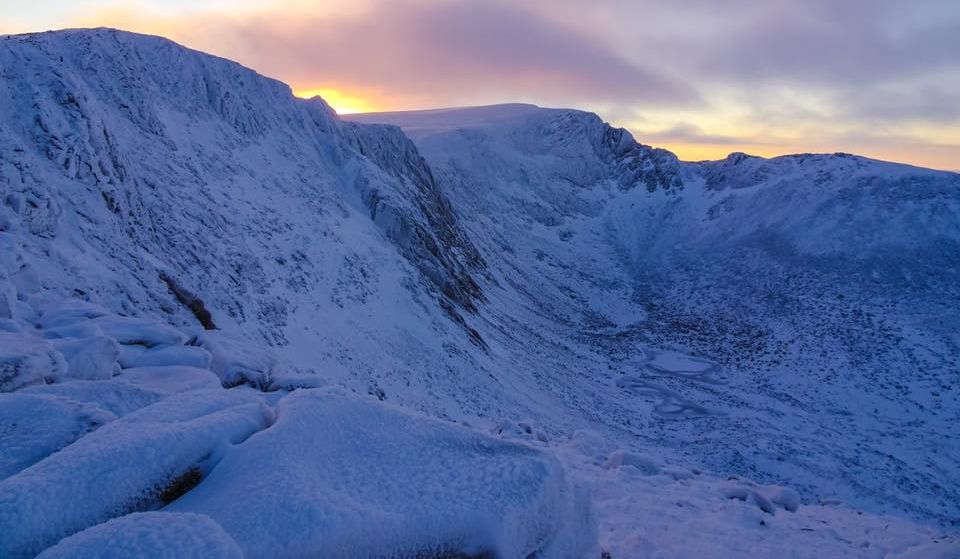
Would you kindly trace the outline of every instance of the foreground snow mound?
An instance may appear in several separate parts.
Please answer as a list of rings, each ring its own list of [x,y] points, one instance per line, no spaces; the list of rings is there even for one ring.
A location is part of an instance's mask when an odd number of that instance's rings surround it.
[[[33,384],[39,384],[60,378],[64,375],[67,366],[62,355],[44,340],[16,333],[0,332],[0,392],[9,392]]]
[[[242,559],[243,555],[237,544],[211,519],[202,515],[187,513],[146,512],[128,515],[87,529],[67,538],[39,555],[37,559],[126,559],[137,557],[180,559]]]
[[[168,493],[178,480],[199,476],[205,462],[221,453],[226,445],[240,442],[265,426],[268,416],[255,394],[219,389],[173,396],[102,427],[69,446],[0,483],[0,558],[31,557],[68,535],[122,514],[150,508],[176,497]]]
[[[152,367],[148,368],[129,369],[111,380],[79,381],[30,386],[19,392],[23,394],[39,394],[57,396],[78,402],[88,403],[118,417],[123,416],[157,402],[170,395],[199,388],[214,388],[220,385],[215,377],[210,371],[205,371],[198,377],[190,372],[198,370],[187,367]],[[161,373],[146,378],[147,371],[161,369]]]
[[[489,554],[498,557],[580,557],[592,542],[588,514],[555,458],[531,447],[500,441],[446,423],[408,414],[386,405],[357,399],[330,389],[296,391],[279,402],[276,423],[229,452],[202,484],[170,506],[168,510],[200,512],[213,518],[237,541],[247,557],[323,557],[327,558],[424,557],[446,553]]]
[[[1,480],[33,464],[114,418],[113,414],[105,412],[96,406],[50,395],[18,393],[4,395],[0,400],[0,473]]]

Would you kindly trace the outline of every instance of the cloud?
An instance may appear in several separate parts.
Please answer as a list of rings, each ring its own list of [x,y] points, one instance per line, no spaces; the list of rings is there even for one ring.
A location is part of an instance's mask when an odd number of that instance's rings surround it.
[[[795,3],[773,2],[764,7],[754,4],[753,9],[742,13],[742,23],[729,25],[730,34],[697,57],[699,70],[744,79],[816,80],[824,83],[869,84],[897,81],[951,67],[956,68],[960,33],[960,3],[943,4],[935,19],[911,19],[911,12],[922,12],[908,3],[883,0],[847,0],[843,1],[809,0],[799,6]]]
[[[960,76],[952,79],[940,78],[941,83],[931,84],[911,82],[872,88],[867,96],[852,89],[846,91],[842,98],[837,99],[837,105],[847,112],[851,117],[874,121],[909,121],[931,123],[946,126],[960,124]]]
[[[705,133],[698,125],[681,122],[667,129],[650,132],[637,132],[638,136],[646,143],[683,144],[729,145],[742,145],[746,143],[744,138],[727,135]],[[749,143],[757,144],[756,140]]]
[[[696,103],[699,94],[689,85],[656,68],[630,61],[594,37],[550,22],[515,5],[485,0],[430,1],[403,0],[376,3],[362,13],[314,16],[308,11],[292,13],[277,11],[228,15],[217,12],[192,14],[181,21],[167,21],[162,30],[145,15],[128,12],[113,12],[114,25],[167,32],[190,46],[230,57],[304,88],[324,86],[372,92],[401,104],[456,104],[473,99],[530,99],[557,103],[596,102],[678,104]]]
[[[647,0],[593,0],[588,11],[581,0],[558,0],[542,10],[557,19],[604,31],[623,55],[633,60],[654,60],[695,84],[708,102],[715,102],[717,91],[733,92],[746,111],[757,104],[772,105],[784,91],[792,94],[781,101],[784,105],[805,97],[828,101],[820,107],[829,119],[864,117],[872,121],[955,120],[960,108],[960,14],[960,3],[955,0],[927,0],[907,3],[900,0],[724,0],[677,0],[670,2]]]
[[[960,2],[949,0],[906,2],[899,0],[671,0],[562,0],[508,3],[504,0],[355,0],[347,4],[314,0],[244,0],[240,5],[223,0],[181,0],[175,9],[160,0],[131,0],[122,11],[86,10],[89,15],[73,24],[106,25],[166,35],[191,47],[227,57],[291,84],[297,90],[326,89],[357,101],[355,105],[387,110],[519,101],[592,110],[620,125],[632,122],[644,141],[715,149],[744,144],[780,149],[866,151],[881,146],[919,163],[941,166],[951,158],[960,160],[956,129],[960,114]],[[107,6],[113,0],[90,0]]]

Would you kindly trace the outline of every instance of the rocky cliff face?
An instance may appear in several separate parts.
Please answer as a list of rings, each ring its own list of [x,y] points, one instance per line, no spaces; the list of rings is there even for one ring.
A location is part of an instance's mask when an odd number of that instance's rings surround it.
[[[277,347],[289,347],[295,366],[312,368],[322,361],[342,363],[345,352],[375,368],[350,342],[352,337],[385,339],[397,346],[432,344],[439,360],[443,344],[484,343],[468,322],[484,297],[479,283],[486,267],[414,145],[396,128],[342,123],[324,101],[295,99],[287,86],[228,61],[186,49],[165,39],[102,29],[13,36],[0,39],[0,92],[6,100],[0,108],[0,226],[4,240],[7,278],[23,296],[40,290],[85,298],[128,314],[159,314],[186,325],[197,322],[169,289],[171,282],[205,302],[215,325],[236,329]],[[371,335],[369,323],[345,325],[321,336],[323,343],[302,344],[295,340],[312,337],[336,310],[369,314],[389,333]],[[459,332],[421,342],[402,316],[425,313],[440,324],[452,320]]]

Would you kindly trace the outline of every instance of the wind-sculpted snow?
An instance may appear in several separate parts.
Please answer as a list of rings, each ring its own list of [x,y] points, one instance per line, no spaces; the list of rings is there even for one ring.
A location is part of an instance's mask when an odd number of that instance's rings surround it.
[[[366,403],[333,390],[297,391],[279,402],[276,423],[227,455],[204,483],[169,508],[174,511],[203,513],[217,521],[240,545],[247,557],[300,557],[311,555],[335,558],[423,557],[457,552],[496,557],[580,557],[593,543],[584,497],[576,495],[566,481],[561,465],[546,453],[474,434],[456,426],[409,415],[373,401]]]
[[[4,534],[0,544],[0,553],[6,557],[30,557],[68,535],[120,515],[154,506],[162,501],[164,487],[208,459],[221,445],[239,442],[264,426],[265,415],[261,405],[239,394],[215,394],[200,392],[188,396],[171,398],[104,426],[55,454],[0,482],[0,530]]]
[[[220,526],[206,516],[188,513],[144,512],[127,515],[87,529],[63,540],[39,555],[37,559],[75,559],[95,557],[99,559],[129,559],[133,557],[161,557],[175,559],[243,559],[243,554],[240,548],[223,530]]]
[[[104,311],[75,313],[76,308],[94,309],[74,301],[45,299],[36,323],[18,322],[17,347],[44,336],[41,317],[72,317],[48,321],[62,335],[65,320],[81,334],[87,326],[105,334],[112,344],[150,346],[136,357],[154,356],[151,366],[122,366],[115,361],[105,368],[116,374],[97,380],[63,378],[29,377],[30,385],[0,396],[0,557],[171,556],[222,557],[540,557],[544,559],[578,557],[595,547],[595,533],[585,495],[567,479],[562,465],[547,451],[490,437],[458,425],[391,407],[369,397],[358,398],[342,388],[293,390],[263,382],[249,384],[274,390],[267,394],[233,381],[265,365],[263,350],[207,330],[193,341],[211,349],[213,357],[172,326],[146,319],[127,319]],[[279,381],[310,383],[310,377],[286,374]]]

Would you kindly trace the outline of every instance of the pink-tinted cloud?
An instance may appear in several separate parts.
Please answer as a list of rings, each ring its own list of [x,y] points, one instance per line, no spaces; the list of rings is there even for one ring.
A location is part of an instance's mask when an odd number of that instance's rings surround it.
[[[509,2],[505,0],[355,0],[341,3],[316,0],[127,0],[121,9],[103,10],[115,0],[89,0],[84,11],[50,25],[105,25],[164,35],[189,46],[229,58],[291,84],[297,91],[320,90],[351,110],[391,110],[520,101],[593,110],[616,123],[652,133],[648,141],[668,141],[673,148],[717,149],[742,145],[801,150],[852,151],[883,157],[894,156],[920,164],[956,168],[960,149],[960,3],[956,0],[804,0],[552,0],[548,2]],[[67,0],[49,0],[63,6],[76,6]],[[28,0],[13,0],[27,10]]]
[[[277,76],[303,88],[324,86],[372,92],[400,106],[459,104],[493,99],[502,100],[533,99],[543,103],[647,103],[688,104],[699,100],[695,88],[663,71],[629,61],[594,36],[554,24],[517,6],[493,0],[428,1],[402,0],[379,3],[366,13],[336,17],[312,16],[309,12],[257,14],[227,17],[220,14],[199,15],[170,26],[175,38],[191,46],[225,55]],[[141,26],[150,22],[121,17],[115,24]]]

